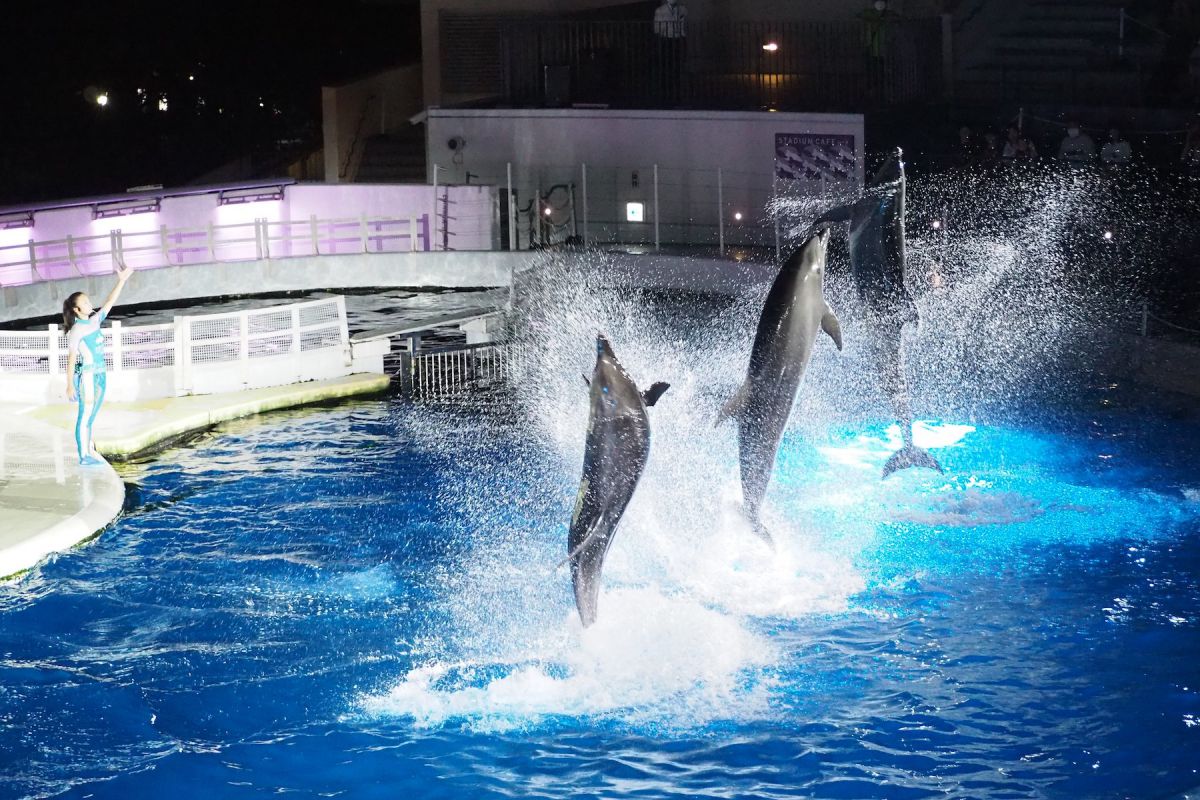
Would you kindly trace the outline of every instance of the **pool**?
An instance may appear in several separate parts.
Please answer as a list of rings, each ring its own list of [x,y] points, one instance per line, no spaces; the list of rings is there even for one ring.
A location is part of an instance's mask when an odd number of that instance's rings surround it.
[[[760,295],[703,301],[608,291],[554,275],[526,301],[529,352],[511,388],[481,405],[419,405],[394,397],[289,411],[224,425],[184,446],[121,469],[130,491],[125,515],[92,544],[57,556],[0,593],[0,795],[19,797],[251,797],[274,793],[311,797],[1163,797],[1200,784],[1200,465],[1200,419],[1193,404],[1070,367],[1090,340],[1073,322],[1005,296],[1005,255],[968,303],[955,287],[922,301],[922,334],[910,343],[920,392],[917,443],[932,449],[947,472],[910,471],[882,481],[879,472],[898,435],[856,347],[864,331],[846,314],[846,352],[821,342],[800,393],[767,498],[766,519],[781,547],[768,553],[740,519],[734,432],[712,422],[743,373]],[[651,413],[651,459],[606,562],[597,625],[581,631],[562,558],[582,457],[587,400],[582,381],[600,327],[637,381],[673,384]],[[844,309],[849,303],[835,272],[829,292]],[[1015,335],[1035,312],[1041,328]]]
[[[877,475],[895,431],[884,418],[787,435],[768,500],[782,548],[774,558],[738,525],[732,435],[697,454],[688,386],[678,382],[655,410],[655,451],[607,563],[598,624],[581,633],[561,560],[578,467],[572,436],[533,435],[522,411],[419,407],[392,398],[293,411],[227,425],[187,447],[123,470],[132,487],[126,515],[92,545],[58,556],[20,582],[0,587],[0,742],[4,795],[244,797],[287,792],[301,796],[1156,797],[1200,783],[1200,670],[1200,470],[1184,454],[1200,448],[1200,422],[1177,407],[1156,408],[1118,386],[1086,386],[1067,408],[1030,410],[1023,423],[928,421],[917,435],[946,465],[946,475],[912,473],[882,483]]]

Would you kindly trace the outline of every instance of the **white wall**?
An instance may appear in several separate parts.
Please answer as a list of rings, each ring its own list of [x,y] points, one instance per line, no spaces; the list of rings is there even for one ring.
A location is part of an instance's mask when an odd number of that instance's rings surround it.
[[[587,163],[589,219],[592,224],[616,223],[623,239],[652,239],[653,167],[658,164],[660,224],[674,226],[717,226],[717,167],[721,168],[725,223],[733,235],[736,225],[769,225],[765,208],[775,190],[776,134],[836,134],[853,136],[857,162],[856,184],[863,183],[863,116],[855,114],[821,114],[677,111],[429,109],[426,159],[431,172],[436,164],[443,180],[462,181],[469,170],[480,181],[504,187],[507,163],[511,161],[519,205],[528,201],[534,191],[560,183],[582,183],[580,164]],[[625,204],[633,200],[645,203],[646,223],[624,224]],[[820,191],[820,184],[779,180],[779,191]],[[446,142],[457,135],[467,142],[458,159]],[[581,215],[582,185],[576,189],[577,216]],[[742,223],[733,222],[734,211],[744,214]],[[664,241],[685,241],[663,233]]]

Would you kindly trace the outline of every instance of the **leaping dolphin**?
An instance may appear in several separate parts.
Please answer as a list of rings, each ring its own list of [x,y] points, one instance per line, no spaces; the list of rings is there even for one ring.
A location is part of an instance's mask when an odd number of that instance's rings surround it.
[[[910,467],[925,467],[942,471],[940,464],[928,453],[913,443],[911,403],[903,366],[902,331],[905,322],[919,323],[917,308],[905,284],[905,234],[904,227],[906,182],[901,150],[897,148],[874,176],[864,197],[856,202],[830,210],[819,218],[814,225],[849,221],[849,250],[852,276],[860,299],[865,307],[872,333],[867,346],[883,389],[887,393],[902,430],[903,446],[888,459],[883,470],[885,478],[893,472]]]
[[[583,471],[568,538],[568,555],[577,607],[584,628],[596,620],[601,569],[616,528],[641,476],[649,454],[650,433],[646,408],[655,404],[670,385],[659,381],[642,393],[617,359],[607,338],[600,333],[596,341],[597,358],[590,382],[590,415],[585,450]]]
[[[760,520],[761,507],[775,462],[778,446],[787,423],[799,384],[808,364],[818,331],[824,330],[841,350],[842,344],[839,321],[823,296],[824,269],[829,230],[813,234],[784,264],[769,291],[760,317],[745,381],[733,398],[722,408],[718,421],[734,416],[739,426],[739,455],[744,511],[755,533],[773,546],[772,538]]]

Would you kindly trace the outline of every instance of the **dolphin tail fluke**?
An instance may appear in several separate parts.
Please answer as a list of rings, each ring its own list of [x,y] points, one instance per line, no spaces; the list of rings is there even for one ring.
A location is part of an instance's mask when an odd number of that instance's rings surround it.
[[[735,418],[740,415],[745,405],[748,393],[749,381],[746,381],[738,390],[730,400],[725,403],[720,410],[714,424],[714,428],[718,426],[728,418]]]
[[[757,516],[752,517],[747,513],[747,520],[753,533],[763,541],[772,551],[777,550],[772,536],[766,527]]]
[[[663,382],[656,382],[642,393],[643,400],[646,406],[650,407],[654,406],[663,393],[669,388],[670,384]]]
[[[918,467],[923,467],[943,472],[941,465],[926,451],[911,444],[907,444],[892,455],[885,464],[883,471],[883,478],[887,478],[890,474],[903,469]]]

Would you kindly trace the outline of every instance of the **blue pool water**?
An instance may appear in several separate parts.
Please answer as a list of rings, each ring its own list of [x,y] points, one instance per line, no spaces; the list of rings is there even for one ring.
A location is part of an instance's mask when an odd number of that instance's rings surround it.
[[[285,412],[234,424],[156,458],[121,468],[131,490],[126,514],[95,542],[49,560],[22,581],[0,587],[0,796],[135,797],[682,797],[1163,797],[1200,783],[1200,423],[1190,410],[1157,405],[1112,387],[1096,387],[1060,407],[927,422],[917,432],[947,469],[878,478],[894,430],[879,416],[789,432],[768,498],[768,519],[781,543],[778,555],[766,553],[738,519],[733,432],[692,424],[684,379],[655,407],[652,459],[608,559],[597,625],[580,631],[562,558],[582,447],[580,406],[535,434],[523,412],[422,407],[387,398]]]

